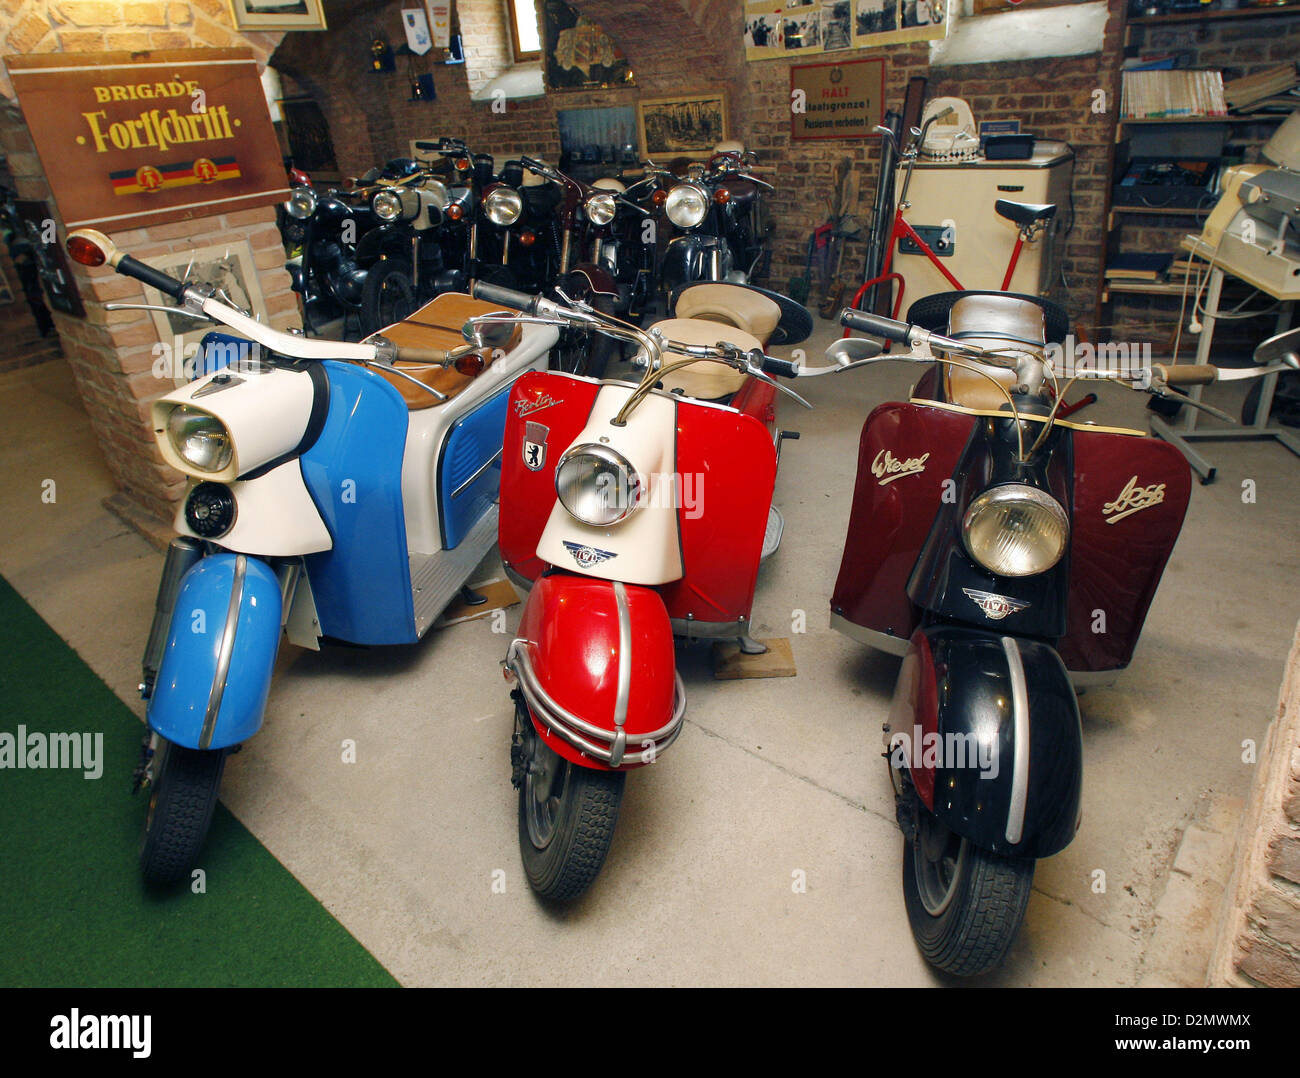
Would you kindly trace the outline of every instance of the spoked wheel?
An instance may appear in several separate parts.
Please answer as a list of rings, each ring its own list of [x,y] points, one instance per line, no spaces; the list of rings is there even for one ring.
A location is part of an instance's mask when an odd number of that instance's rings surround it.
[[[373,333],[408,317],[419,307],[408,263],[395,259],[383,259],[372,266],[367,274],[363,288],[362,313],[365,333]]]
[[[558,901],[574,901],[586,891],[601,870],[612,841],[624,787],[625,773],[590,769],[574,765],[550,749],[536,733],[526,712],[517,711],[525,772],[519,787],[518,829],[522,862],[529,884],[540,897]]]
[[[919,805],[916,838],[905,846],[903,872],[904,898],[914,938],[927,962],[955,976],[975,976],[993,969],[1004,959],[1024,917],[1036,863],[1031,859],[1003,857],[981,849],[954,833]]]
[[[189,877],[206,838],[217,801],[226,755],[224,750],[208,751],[191,749],[162,741],[156,761],[139,860],[141,873],[146,883],[157,885],[176,884]]]

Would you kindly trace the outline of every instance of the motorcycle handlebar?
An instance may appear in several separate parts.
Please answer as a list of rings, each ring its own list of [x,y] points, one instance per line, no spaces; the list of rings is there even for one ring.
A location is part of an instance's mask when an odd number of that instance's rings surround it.
[[[474,298],[497,304],[529,314],[536,314],[537,304],[540,297],[516,290],[482,281],[475,281],[472,287],[472,294]]]

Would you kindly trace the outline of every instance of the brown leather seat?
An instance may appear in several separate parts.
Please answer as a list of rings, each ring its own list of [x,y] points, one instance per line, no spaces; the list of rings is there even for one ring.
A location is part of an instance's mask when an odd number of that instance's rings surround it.
[[[782,312],[777,304],[758,292],[748,288],[724,282],[714,282],[693,285],[680,291],[674,312],[676,318],[708,319],[714,322],[734,325],[758,340],[764,348],[780,321]]]
[[[499,306],[458,293],[445,293],[430,301],[407,318],[382,330],[380,334],[398,346],[450,349],[466,343],[460,329],[470,317],[500,310]],[[462,392],[474,379],[454,369],[397,360],[393,366],[444,395],[445,401],[407,380],[372,367],[367,368],[387,379],[399,392],[412,411],[442,405]],[[516,346],[521,335],[521,328],[515,325],[508,340],[498,348],[508,352]],[[485,353],[485,367],[491,364],[496,348]]]

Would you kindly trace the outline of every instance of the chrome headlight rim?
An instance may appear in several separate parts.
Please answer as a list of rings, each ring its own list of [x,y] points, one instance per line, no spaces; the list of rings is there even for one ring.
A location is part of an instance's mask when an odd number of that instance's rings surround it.
[[[691,183],[680,183],[670,190],[664,203],[664,211],[670,222],[679,228],[687,229],[698,226],[707,216],[710,200],[708,192],[699,184]],[[691,195],[697,195],[700,201],[699,213],[682,213],[682,205]]]
[[[516,189],[505,186],[498,186],[489,192],[483,199],[484,212],[492,223],[500,227],[511,227],[521,218],[523,209],[523,198]]]
[[[314,214],[320,201],[314,190],[300,187],[293,190],[284,204],[284,208],[289,216],[297,220],[306,220]]]
[[[404,209],[400,195],[394,190],[383,190],[374,195],[371,202],[371,209],[375,216],[386,223],[391,223],[402,219]]]
[[[963,515],[961,529],[963,544],[968,554],[984,569],[999,576],[1015,578],[1039,575],[1055,567],[1064,555],[1069,543],[1070,523],[1066,510],[1052,495],[1036,487],[1020,483],[1007,483],[986,490],[973,499]],[[1005,546],[1000,552],[992,547],[993,541],[1008,534],[1008,514],[1018,509],[1020,518],[1012,532],[1032,541],[1032,547],[1021,542],[1019,550]],[[985,535],[977,534],[982,524],[991,530]]]
[[[633,464],[618,451],[599,443],[582,443],[570,447],[561,457],[555,468],[554,483],[557,496],[565,510],[578,521],[593,527],[611,527],[628,519],[640,505],[645,485]],[[611,506],[607,491],[595,492],[595,500],[608,511],[602,517],[591,513],[591,504],[582,505],[574,495],[585,496],[590,502],[592,493],[590,480],[580,475],[571,485],[565,477],[583,458],[594,459],[617,474],[617,500]]]
[[[607,192],[597,192],[589,197],[585,204],[585,213],[593,225],[604,226],[613,221],[617,213],[617,204],[614,194]]]
[[[211,413],[190,404],[178,403],[168,412],[164,429],[170,446],[184,470],[197,477],[208,478],[226,473],[235,459],[233,438],[227,425],[219,418]],[[187,425],[178,424],[178,418]]]

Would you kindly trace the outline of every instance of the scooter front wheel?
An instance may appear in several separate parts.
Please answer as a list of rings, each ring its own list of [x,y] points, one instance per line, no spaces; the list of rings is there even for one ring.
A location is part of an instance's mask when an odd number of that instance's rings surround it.
[[[141,873],[146,883],[162,886],[175,884],[187,878],[195,865],[208,832],[216,804],[226,756],[225,750],[194,750],[163,741],[160,756],[149,792],[150,796],[139,860]]]
[[[587,890],[601,870],[612,842],[624,788],[625,773],[591,769],[572,764],[550,749],[532,729],[526,731],[526,770],[519,792],[518,827],[522,863],[530,886],[542,898],[565,902],[577,899]],[[531,720],[525,715],[522,720],[531,727]]]
[[[984,973],[1001,964],[1023,920],[1035,870],[1035,860],[1001,856],[979,848],[954,833],[920,805],[915,838],[904,844],[903,887],[908,917],[917,946],[930,964],[954,976],[970,977]]]

